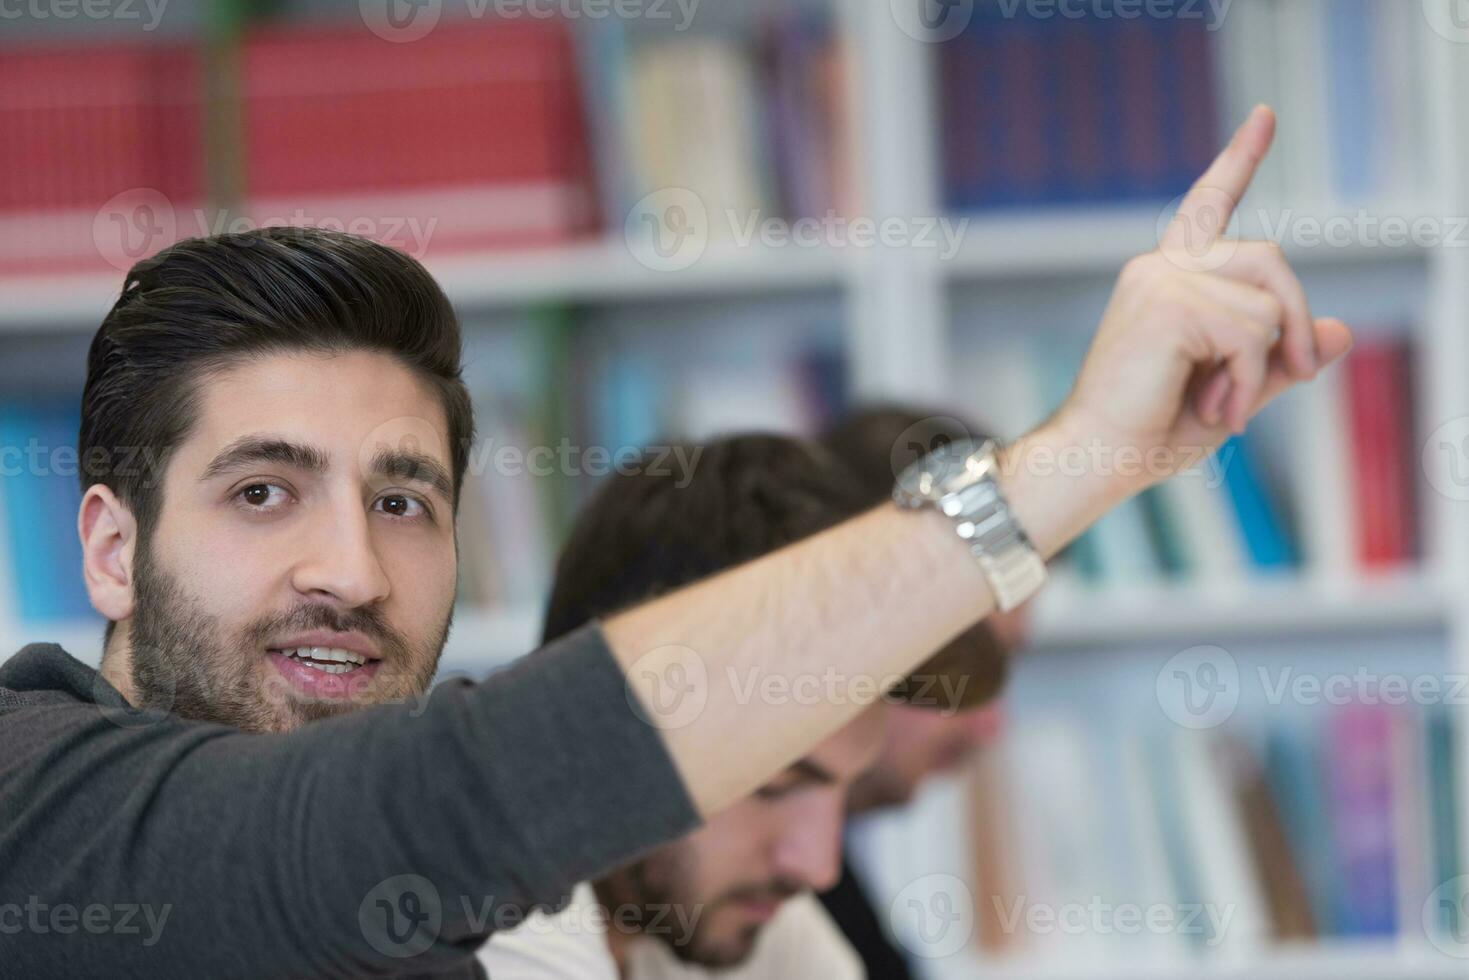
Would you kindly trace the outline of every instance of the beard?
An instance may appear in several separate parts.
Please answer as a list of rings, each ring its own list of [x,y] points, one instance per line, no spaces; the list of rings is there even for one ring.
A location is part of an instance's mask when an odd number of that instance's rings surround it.
[[[661,941],[679,961],[709,968],[726,968],[739,965],[751,956],[764,923],[727,923],[733,904],[750,901],[783,902],[805,890],[803,885],[781,877],[762,884],[749,884],[730,888],[709,899],[701,897],[694,883],[695,857],[682,841],[660,849],[597,883],[596,888],[601,902],[621,915],[631,909],[631,925],[642,935]],[[680,930],[679,923],[694,923],[686,933]]]
[[[416,650],[374,609],[341,610],[321,604],[303,604],[288,612],[255,620],[233,634],[156,561],[143,534],[135,556],[135,605],[129,633],[131,682],[140,707],[150,707],[191,719],[220,723],[251,732],[281,732],[368,705],[408,699],[427,690],[449,632],[453,609],[446,616],[436,641]],[[344,699],[311,699],[290,686],[266,661],[265,644],[273,637],[319,629],[360,632],[374,641],[384,662],[370,682]]]

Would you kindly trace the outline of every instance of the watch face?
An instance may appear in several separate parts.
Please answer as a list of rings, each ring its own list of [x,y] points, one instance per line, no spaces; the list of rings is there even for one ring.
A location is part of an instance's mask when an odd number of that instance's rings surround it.
[[[895,495],[899,503],[908,506],[918,506],[925,502],[934,501],[974,481],[978,474],[977,463],[970,463],[973,456],[987,445],[984,441],[960,440],[945,445],[907,467],[899,477]]]

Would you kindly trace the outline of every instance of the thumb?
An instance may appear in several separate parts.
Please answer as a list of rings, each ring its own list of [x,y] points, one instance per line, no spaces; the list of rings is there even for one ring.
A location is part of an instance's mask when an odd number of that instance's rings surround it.
[[[1317,349],[1319,353],[1320,363],[1323,367],[1331,364],[1346,354],[1355,342],[1349,327],[1339,319],[1331,318],[1321,318],[1316,320],[1314,325]]]
[[[1314,324],[1315,339],[1321,368],[1329,367],[1342,358],[1352,347],[1354,340],[1351,330],[1343,321],[1335,318],[1318,318]],[[1256,404],[1252,416],[1281,393],[1300,381],[1284,367],[1281,357],[1272,357],[1272,364],[1260,398]]]

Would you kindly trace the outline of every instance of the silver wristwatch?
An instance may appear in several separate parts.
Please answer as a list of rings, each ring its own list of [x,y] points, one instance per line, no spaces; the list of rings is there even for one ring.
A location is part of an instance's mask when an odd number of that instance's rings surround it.
[[[954,520],[958,535],[966,541],[989,582],[1001,612],[1013,609],[1034,594],[1048,578],[1045,563],[1013,516],[996,480],[998,443],[992,440],[957,440],[939,448],[907,467],[899,477],[892,496],[899,506],[910,509],[934,507]]]

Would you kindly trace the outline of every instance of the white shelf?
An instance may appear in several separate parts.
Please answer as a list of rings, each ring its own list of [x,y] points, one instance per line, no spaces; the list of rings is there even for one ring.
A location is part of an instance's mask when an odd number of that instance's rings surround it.
[[[122,272],[112,274],[99,273],[25,277],[7,277],[0,280],[0,332],[46,329],[94,331],[119,295],[123,279]]]
[[[1129,259],[1157,248],[1161,206],[1129,206],[1025,211],[1012,214],[971,216],[956,255],[939,265],[943,273],[954,283],[1002,281],[1018,278],[1057,278],[1084,275],[1113,277]],[[1323,244],[1305,247],[1287,242],[1284,249],[1294,265],[1307,267],[1368,262],[1423,261],[1433,250],[1422,245],[1376,246],[1358,241],[1339,246]],[[1372,208],[1373,213],[1414,214],[1414,208]],[[1259,226],[1242,229],[1242,237],[1262,237]]]
[[[531,250],[470,253],[431,258],[425,263],[459,310],[503,309],[543,302],[598,303],[756,295],[772,291],[844,290],[862,273],[865,250],[857,248],[714,244],[689,268],[662,272],[641,264],[619,238]],[[1156,247],[1159,208],[1130,206],[1029,211],[1012,215],[970,216],[956,254],[935,264],[941,276],[954,283],[1083,276],[1113,276],[1129,259]],[[121,272],[0,278],[0,332],[44,329],[94,331],[116,298],[122,282]],[[1375,247],[1358,243],[1345,247],[1286,248],[1293,261],[1302,265],[1423,260],[1433,250],[1417,246]]]
[[[532,250],[460,254],[426,260],[426,265],[459,310],[506,308],[543,302],[606,303],[633,300],[715,297],[777,291],[840,289],[851,267],[850,254],[834,248],[713,245],[688,268],[664,272],[642,265],[619,239]],[[95,330],[118,295],[123,279],[121,272],[0,278],[0,332],[42,329]]]
[[[1446,588],[1424,575],[1405,574],[1376,580],[1362,580],[1333,584],[1290,578],[1244,581],[1233,587],[1165,585],[1119,589],[1097,589],[1069,581],[1036,597],[1033,649],[1058,651],[1154,642],[1200,643],[1228,639],[1344,634],[1378,630],[1446,628],[1453,607]]]
[[[429,260],[426,264],[459,308],[491,308],[546,301],[594,303],[643,299],[736,295],[767,290],[835,289],[843,286],[848,267],[845,255],[833,248],[713,245],[688,268],[663,272],[642,265],[619,239],[538,251],[460,256]]]
[[[1203,958],[1172,963],[1120,962],[1093,961],[1072,963],[1056,960],[998,960],[960,955],[928,972],[931,980],[957,980],[983,976],[987,980],[1440,980],[1462,980],[1469,972],[1469,963],[1438,953],[1430,948],[1407,947],[1400,949],[1373,944],[1360,946],[1333,943],[1325,947],[1263,952],[1259,958],[1220,962]]]

